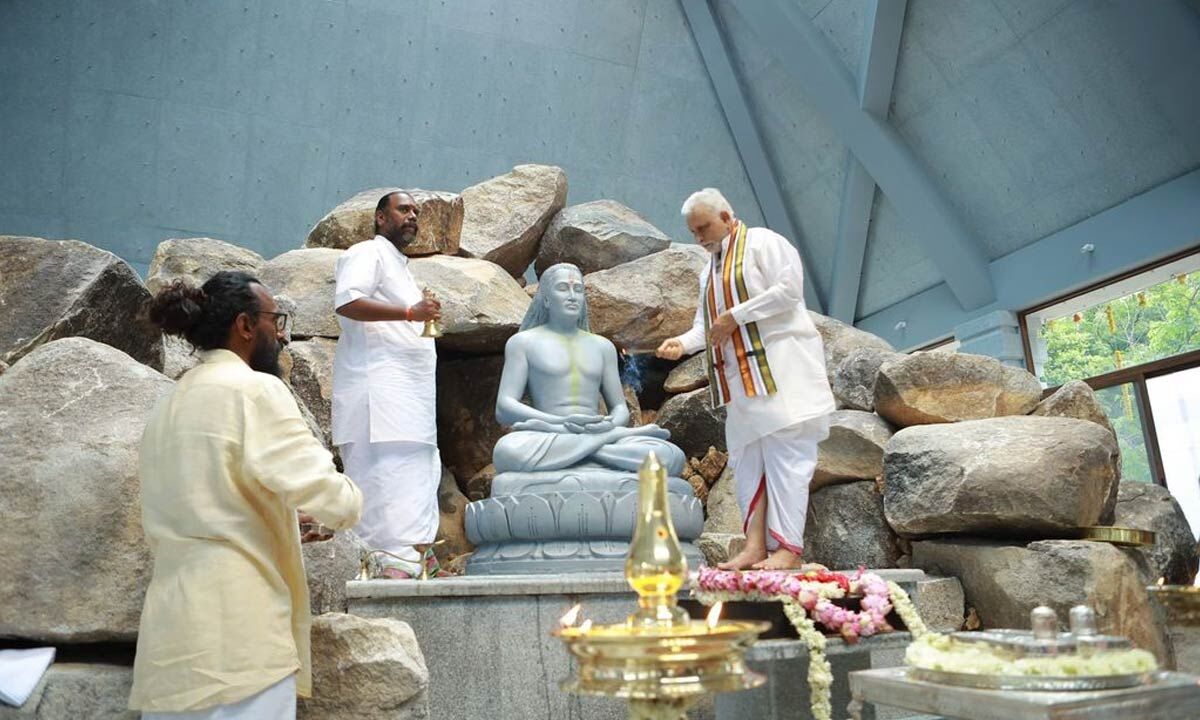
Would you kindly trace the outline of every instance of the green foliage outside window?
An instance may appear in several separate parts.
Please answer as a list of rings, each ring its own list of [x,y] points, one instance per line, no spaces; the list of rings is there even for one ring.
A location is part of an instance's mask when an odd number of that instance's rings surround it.
[[[1167,281],[1143,291],[1086,309],[1075,316],[1067,316],[1044,323],[1040,331],[1047,359],[1041,370],[1041,378],[1048,386],[1057,386],[1071,380],[1082,380],[1118,369],[1169,357],[1200,348],[1200,272]],[[1152,481],[1135,393],[1129,384],[1106,389],[1097,394],[1117,432],[1121,447],[1124,479]]]

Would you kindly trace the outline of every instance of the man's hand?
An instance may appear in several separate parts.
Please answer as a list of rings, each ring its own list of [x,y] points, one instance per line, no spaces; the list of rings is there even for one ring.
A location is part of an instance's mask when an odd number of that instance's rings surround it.
[[[662,342],[655,352],[656,356],[660,358],[673,361],[681,358],[684,352],[683,344],[677,339],[671,338]]]
[[[730,338],[738,326],[736,321],[730,313],[727,311],[720,314],[710,328],[710,342],[715,346]]]
[[[323,526],[314,518],[310,515],[302,511],[298,511],[298,520],[300,527],[301,539],[301,543],[318,542],[329,540],[333,537],[333,533]]]
[[[409,310],[409,318],[413,321],[441,320],[441,309],[440,302],[432,298],[427,298],[410,307]]]

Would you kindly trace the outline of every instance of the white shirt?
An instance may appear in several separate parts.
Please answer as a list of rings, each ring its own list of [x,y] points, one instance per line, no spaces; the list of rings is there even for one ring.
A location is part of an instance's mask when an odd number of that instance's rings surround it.
[[[756,321],[777,390],[774,395],[751,397],[746,396],[736,361],[727,361],[724,370],[732,395],[726,422],[726,440],[730,451],[790,426],[827,414],[836,408],[826,375],[822,340],[807,312],[803,292],[803,268],[798,252],[784,237],[766,228],[747,228],[743,273],[750,299],[731,308],[730,312],[739,326]],[[692,329],[678,337],[688,355],[705,348],[704,315],[709,272],[707,265],[701,274],[698,307]],[[723,343],[722,352],[726,358],[737,358],[730,338]],[[732,248],[726,236],[719,260]]]
[[[435,388],[436,352],[434,339],[421,337],[423,322],[361,322],[338,315],[341,333],[335,354],[332,411],[333,443],[339,445],[354,442],[418,442],[436,445],[436,399]],[[409,270],[408,259],[385,238],[377,236],[371,240],[353,245],[339,257],[335,271],[335,309],[361,298],[373,299],[409,308],[422,300],[422,292]]]

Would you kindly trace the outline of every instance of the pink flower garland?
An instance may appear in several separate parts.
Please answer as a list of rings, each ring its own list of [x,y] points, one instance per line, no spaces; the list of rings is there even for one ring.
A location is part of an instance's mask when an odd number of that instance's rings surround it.
[[[802,606],[812,619],[831,631],[840,634],[847,642],[854,643],[861,637],[867,637],[894,630],[885,619],[892,609],[892,601],[887,583],[875,573],[866,573],[861,567],[852,578],[825,571],[806,574],[764,570],[725,571],[705,566],[699,569],[696,583],[697,597],[703,602],[706,595],[725,600],[791,600]],[[846,596],[845,586],[852,594],[862,594],[859,612],[836,605],[829,600]]]

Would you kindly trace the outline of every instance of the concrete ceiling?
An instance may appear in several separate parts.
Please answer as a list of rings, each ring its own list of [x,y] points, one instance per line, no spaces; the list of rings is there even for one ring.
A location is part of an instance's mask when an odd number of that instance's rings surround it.
[[[999,258],[1200,166],[1200,15],[1197,0],[908,0],[889,119],[989,259]],[[755,33],[735,1],[712,1],[744,89],[819,286],[831,287],[846,151],[842,136],[821,117],[792,74]],[[941,282],[944,278],[887,196],[876,190],[856,316],[863,317]],[[799,0],[798,5],[854,75],[861,62],[869,0]]]

